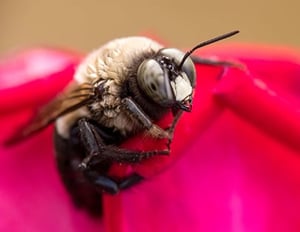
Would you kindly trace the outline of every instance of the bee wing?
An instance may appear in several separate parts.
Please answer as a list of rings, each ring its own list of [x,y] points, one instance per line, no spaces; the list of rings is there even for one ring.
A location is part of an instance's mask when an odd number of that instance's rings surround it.
[[[5,145],[9,146],[17,143],[29,137],[42,130],[52,123],[58,118],[75,110],[89,103],[93,98],[93,92],[91,86],[87,86],[86,84],[82,84],[82,85],[74,89],[71,86],[71,91],[67,91],[67,94],[63,94],[59,96],[45,106],[41,108],[33,118],[25,126],[21,126],[9,139],[5,141]]]

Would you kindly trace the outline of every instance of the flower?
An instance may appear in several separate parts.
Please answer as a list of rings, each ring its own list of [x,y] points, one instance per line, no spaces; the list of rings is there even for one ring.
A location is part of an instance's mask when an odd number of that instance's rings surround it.
[[[48,128],[39,134],[13,147],[8,148],[1,145],[0,152],[0,229],[6,231],[170,231],[300,231],[300,217],[298,212],[300,208],[300,169],[299,144],[300,135],[298,106],[300,101],[299,90],[300,62],[300,52],[291,48],[242,44],[221,44],[202,48],[195,54],[207,58],[229,60],[243,64],[245,68],[228,68],[197,65],[197,84],[192,113],[185,113],[179,123],[174,136],[171,155],[167,157],[157,157],[130,167],[148,178],[142,183],[116,196],[104,195],[104,214],[101,220],[90,219],[86,214],[73,206],[61,183],[55,167],[51,136],[52,128]],[[8,137],[32,116],[34,110],[54,96],[71,78],[81,56],[73,53],[51,49],[33,49],[3,60],[0,67],[0,123],[2,131],[0,141],[4,141]],[[126,142],[123,146],[147,149],[156,143],[138,136]],[[114,170],[123,172],[128,167],[115,165]],[[27,71],[36,69],[36,63],[29,60],[41,61],[38,72]]]

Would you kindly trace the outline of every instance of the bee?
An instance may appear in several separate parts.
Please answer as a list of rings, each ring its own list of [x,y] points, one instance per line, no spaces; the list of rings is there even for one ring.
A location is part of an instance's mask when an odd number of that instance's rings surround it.
[[[186,53],[174,48],[165,48],[160,44],[148,38],[142,37],[130,37],[113,40],[104,45],[87,56],[78,67],[73,79],[64,92],[42,109],[31,123],[23,129],[18,138],[24,138],[41,130],[50,124],[55,122],[54,141],[57,166],[63,181],[75,204],[80,207],[84,208],[93,215],[99,215],[101,211],[101,193],[115,194],[140,182],[143,178],[139,173],[132,173],[121,178],[117,178],[108,174],[112,165],[116,163],[139,163],[153,156],[169,154],[174,131],[177,123],[183,112],[190,112],[196,83],[196,74],[194,62],[211,65],[232,65],[228,62],[216,61],[194,58],[191,55],[196,49],[237,34],[237,30],[201,43]],[[166,148],[162,150],[138,151],[121,148],[120,144],[130,137],[141,132],[146,132],[148,136],[157,139],[167,139]],[[168,112],[172,112],[173,118],[170,126],[165,130],[155,123]]]

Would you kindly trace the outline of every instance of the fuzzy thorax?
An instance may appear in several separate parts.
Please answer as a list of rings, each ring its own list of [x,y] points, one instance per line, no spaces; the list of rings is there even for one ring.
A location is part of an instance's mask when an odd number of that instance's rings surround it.
[[[135,63],[145,56],[146,58],[150,54],[154,54],[163,47],[154,41],[143,37],[129,37],[111,41],[88,55],[79,66],[74,76],[74,82],[79,86],[85,83],[91,84],[97,88],[97,86],[101,86],[102,90],[101,96],[87,108],[90,110],[83,109],[79,109],[59,118],[56,123],[57,130],[64,138],[68,138],[70,128],[80,117],[91,117],[97,121],[98,123],[108,127],[114,128],[119,131],[124,135],[126,135],[138,130],[138,123],[133,120],[129,115],[122,111],[121,106],[121,93],[125,82],[132,73],[137,71],[131,69],[137,65]]]

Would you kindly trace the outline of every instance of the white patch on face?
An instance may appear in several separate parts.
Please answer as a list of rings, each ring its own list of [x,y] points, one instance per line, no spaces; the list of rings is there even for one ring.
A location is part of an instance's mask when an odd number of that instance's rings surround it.
[[[192,95],[192,93],[193,89],[189,80],[185,74],[183,72],[182,74],[176,77],[175,81],[171,83],[171,85],[173,89],[176,99],[176,101],[181,101],[187,98],[187,97]]]

